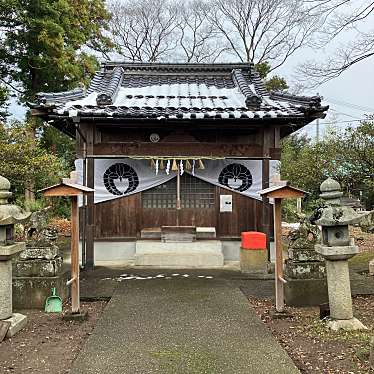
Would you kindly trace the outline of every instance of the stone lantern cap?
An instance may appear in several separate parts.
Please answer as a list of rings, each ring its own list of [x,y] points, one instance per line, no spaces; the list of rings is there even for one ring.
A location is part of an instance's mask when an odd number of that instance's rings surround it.
[[[10,184],[9,180],[1,176],[0,177],[0,226],[11,225],[18,223],[23,223],[31,217],[31,212],[27,212],[23,211],[20,207],[16,205],[8,204],[8,199],[13,195],[10,191]]]
[[[28,212],[24,212],[20,207],[8,203],[8,199],[13,194],[9,191],[10,189],[10,181],[0,175],[0,237],[2,240],[5,239],[5,226],[13,225],[17,223],[24,223],[32,214]],[[9,261],[12,256],[16,255],[25,249],[25,242],[15,243],[8,243],[5,241],[3,245],[1,240],[0,245],[0,261]]]
[[[318,218],[314,221],[316,225],[327,226],[343,226],[358,223],[367,215],[371,212],[356,212],[353,208],[341,205],[340,199],[343,194],[341,191],[340,183],[331,178],[327,178],[321,185],[320,188],[321,192],[320,197],[324,199],[326,203],[326,206],[320,209],[318,213]]]

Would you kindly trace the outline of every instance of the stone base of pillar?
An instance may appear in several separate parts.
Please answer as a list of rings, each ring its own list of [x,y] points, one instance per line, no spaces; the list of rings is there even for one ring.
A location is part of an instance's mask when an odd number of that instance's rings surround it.
[[[284,287],[285,293],[285,301],[286,305],[291,306],[295,306],[299,307],[304,306],[317,306],[324,303],[328,302],[327,284],[326,279],[294,279],[286,277],[287,282]]]
[[[251,250],[240,248],[240,264],[241,272],[248,274],[259,275],[259,274],[263,275],[268,273],[268,266],[267,251],[262,249],[256,250],[258,249],[251,249]]]
[[[51,294],[52,288],[56,288],[57,295],[60,296],[63,302],[69,297],[69,287],[66,286],[66,282],[70,277],[70,271],[64,271],[53,277],[13,277],[13,307],[16,309],[44,309],[46,300]]]
[[[19,313],[13,313],[11,317],[7,319],[6,319],[2,321],[7,321],[11,323],[11,324],[6,335],[7,338],[10,338],[26,326],[27,322],[27,316],[24,315]]]
[[[354,318],[346,320],[332,320],[328,321],[327,325],[330,329],[334,331],[343,330],[351,331],[354,330],[367,330],[367,327],[361,323],[358,319]]]

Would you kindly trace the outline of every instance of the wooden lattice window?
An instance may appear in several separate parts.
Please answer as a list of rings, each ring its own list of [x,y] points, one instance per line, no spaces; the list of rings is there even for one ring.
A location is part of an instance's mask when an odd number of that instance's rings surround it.
[[[181,178],[181,208],[194,208],[201,209],[213,207],[215,202],[215,187],[211,184],[185,173]],[[177,191],[177,178],[173,178],[173,179],[165,183],[143,192],[142,195],[142,202],[143,208],[174,209],[176,208]]]
[[[188,174],[184,174],[181,179],[181,208],[209,208],[214,206],[215,200],[215,186],[198,178],[192,176]]]
[[[171,209],[176,208],[176,178],[175,178],[167,182],[159,185],[151,189],[142,192],[142,202],[143,208],[158,208]]]

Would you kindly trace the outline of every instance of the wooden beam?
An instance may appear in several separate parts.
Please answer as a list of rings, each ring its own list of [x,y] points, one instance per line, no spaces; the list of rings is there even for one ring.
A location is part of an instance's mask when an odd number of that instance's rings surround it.
[[[278,191],[270,192],[267,195],[268,198],[302,198],[305,194],[305,192],[296,190],[291,188],[286,187],[283,189]]]
[[[139,142],[137,143],[105,143],[95,144],[93,147],[93,156],[119,157],[132,156],[169,156],[174,157],[183,156],[228,157],[238,157],[259,158],[263,158],[262,147],[256,144],[234,144],[200,143],[147,143]]]
[[[271,159],[280,160],[281,158],[281,148],[270,148],[269,151]]]
[[[77,196],[83,193],[81,191],[68,186],[64,186],[62,185],[47,191],[43,192],[44,197],[63,196]]]
[[[80,309],[79,276],[79,219],[78,200],[77,196],[72,196],[71,199],[71,278],[73,281],[71,284],[72,313],[79,313]]]
[[[284,312],[284,289],[283,266],[282,243],[281,218],[281,199],[277,197],[274,201],[274,224],[275,246],[275,279],[276,301],[276,312]]]

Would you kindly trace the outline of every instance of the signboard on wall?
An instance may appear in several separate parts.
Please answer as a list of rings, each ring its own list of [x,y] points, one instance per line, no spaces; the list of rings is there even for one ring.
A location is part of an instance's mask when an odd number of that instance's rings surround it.
[[[232,212],[233,208],[232,201],[232,195],[220,195],[220,212]]]

